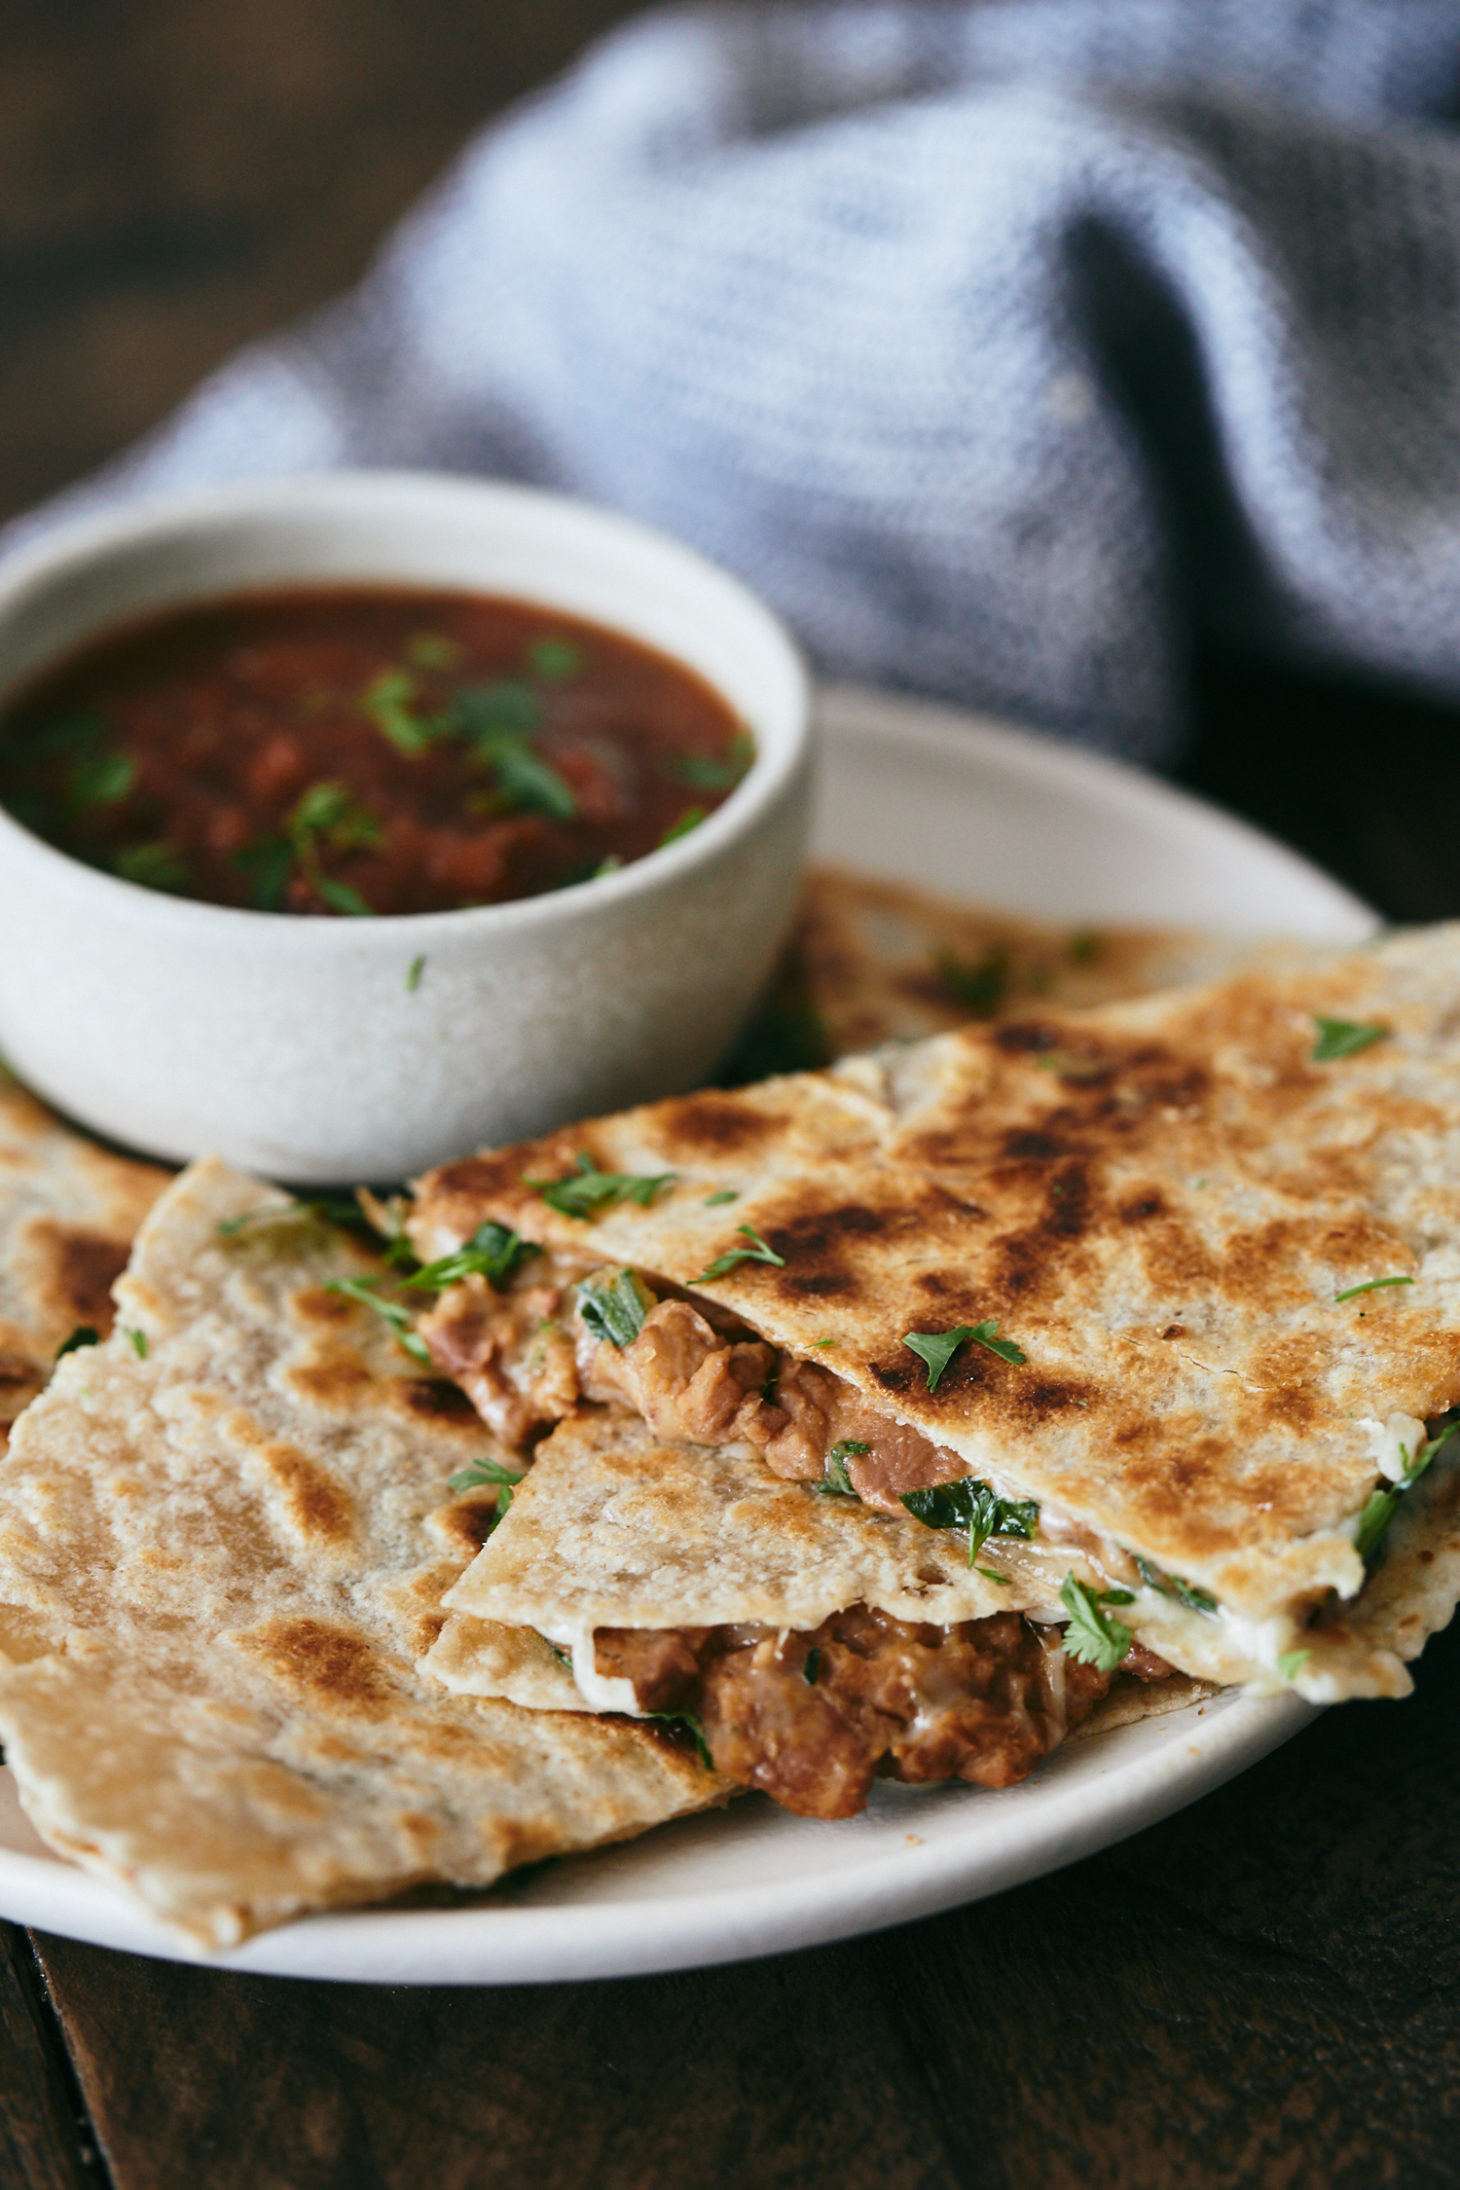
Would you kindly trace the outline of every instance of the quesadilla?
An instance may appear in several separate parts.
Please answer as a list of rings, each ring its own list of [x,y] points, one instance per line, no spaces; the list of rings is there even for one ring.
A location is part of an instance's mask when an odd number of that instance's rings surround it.
[[[1065,1658],[1112,1672],[1154,1659],[1197,1679],[1293,1689],[1315,1701],[1406,1692],[1405,1662],[1450,1615],[1460,1583],[1450,1418],[1460,1401],[1460,929],[1397,936],[1365,951],[1082,1013],[1044,1008],[751,1088],[679,1098],[439,1169],[419,1184],[409,1236],[443,1287],[419,1334],[524,1470],[536,1448],[548,1459],[574,1416],[619,1424],[625,1453],[642,1422],[661,1448],[732,1454],[814,1496],[846,1492],[898,1530],[913,1588],[933,1544],[954,1540],[1024,1626],[1062,1628]],[[583,1704],[651,1646],[695,1659],[679,1691],[688,1705],[707,1662],[746,1642],[769,1661],[813,1649],[808,1630],[720,1616],[756,1599],[680,1588],[665,1607],[627,1587],[580,1598],[562,1619],[525,1580],[511,1513],[457,1588],[431,1666],[471,1678],[459,1620],[532,1630],[570,1655]],[[893,1656],[956,1634],[974,1652],[993,1613],[969,1600],[956,1623],[936,1558],[925,1635],[891,1637]],[[590,1550],[562,1470],[555,1477],[565,1545]],[[773,1708],[734,1720],[781,1741]],[[607,1497],[592,1526],[611,1543],[619,1501]],[[716,1760],[747,1777],[728,1737]],[[530,1476],[513,1514],[535,1514]]]
[[[1302,954],[1305,946],[1187,930],[1049,923],[962,902],[824,863],[807,872],[793,933],[768,1010],[748,1033],[736,1060],[767,1059],[761,1070],[736,1071],[737,1080],[765,1077],[770,1071],[822,1066],[846,1054],[1032,1008],[1086,1008],[1166,988],[1210,982],[1241,970],[1285,962]]]
[[[71,1130],[14,1082],[0,1065],[0,1454],[12,1423],[49,1378],[58,1350],[79,1334],[105,1337],[112,1325],[111,1285],[125,1265],[136,1229],[169,1180],[167,1171],[109,1153]]]
[[[724,1797],[725,1788],[683,1743],[658,1728],[455,1696],[416,1670],[442,1625],[441,1597],[474,1555],[494,1508],[492,1442],[462,1397],[403,1350],[382,1256],[304,1206],[213,1161],[183,1173],[151,1211],[117,1292],[119,1325],[109,1340],[70,1353],[15,1429],[0,1481],[0,1735],[27,1814],[51,1849],[122,1885],[194,1944],[218,1949],[303,1911],[384,1897],[427,1881],[481,1888],[514,1865],[619,1838]]]

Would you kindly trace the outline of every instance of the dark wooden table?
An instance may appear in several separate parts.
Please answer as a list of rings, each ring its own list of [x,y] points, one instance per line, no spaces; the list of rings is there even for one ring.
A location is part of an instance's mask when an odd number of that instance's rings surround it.
[[[1255,2184],[1269,2190],[1421,2190],[1460,2182],[1460,1630],[1431,1647],[1414,1702],[1334,1712],[1231,1787],[1115,1850],[987,1905],[851,1945],[683,1977],[500,1991],[374,1989],[247,1978],[149,1962],[0,1926],[0,2190],[377,2190],[531,2189],[1042,2190]],[[550,72],[627,7],[601,0],[0,0],[0,515],[26,505],[145,429],[219,356],[352,280],[377,236],[484,114]],[[1311,851],[1395,917],[1459,911],[1460,764],[1454,715],[1383,691],[1282,679],[1215,657],[1195,664],[1199,730],[1188,779]]]

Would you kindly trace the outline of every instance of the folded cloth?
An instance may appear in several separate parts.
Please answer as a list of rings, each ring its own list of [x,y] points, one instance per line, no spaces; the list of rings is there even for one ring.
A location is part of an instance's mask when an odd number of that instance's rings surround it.
[[[563,486],[654,520],[734,566],[777,603],[835,671],[954,696],[1146,759],[1170,759],[1181,743],[1187,665],[1198,642],[1301,663],[1361,665],[1455,696],[1460,685],[1460,149],[1450,129],[1460,57],[1460,11],[1448,0],[1124,0],[863,4],[709,8],[642,17],[603,42],[562,82],[489,129],[399,231],[355,295],[217,371],[170,422],[105,475],[10,529],[10,541],[98,500],[252,474],[391,463],[491,473]]]

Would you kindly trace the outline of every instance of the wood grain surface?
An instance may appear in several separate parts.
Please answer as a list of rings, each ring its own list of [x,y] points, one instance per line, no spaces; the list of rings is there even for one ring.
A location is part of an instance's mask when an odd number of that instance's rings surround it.
[[[1233,2183],[1265,2190],[1447,2190],[1460,2181],[1460,1631],[1431,1646],[1412,1703],[1346,1706],[1220,1793],[1115,1850],[983,1906],[826,1951],[669,1978],[515,1990],[378,1989],[253,1979],[140,1960],[0,1926],[0,2190],[417,2190],[698,2190],[720,2185],[772,2190],[1200,2190]],[[546,75],[627,8],[600,0],[0,0],[0,514],[25,506],[140,433],[237,343],[322,300],[356,276],[381,232],[484,116]],[[1194,743],[1187,779],[1308,848],[1395,917],[1432,917],[1459,909],[1460,747],[1454,713],[1395,693],[1276,676],[1227,652],[1193,664]]]

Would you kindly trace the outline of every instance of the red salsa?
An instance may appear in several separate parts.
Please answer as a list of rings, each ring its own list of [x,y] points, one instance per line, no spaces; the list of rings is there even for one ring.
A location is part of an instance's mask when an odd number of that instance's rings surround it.
[[[528,603],[455,593],[356,587],[255,593],[174,610],[105,637],[36,682],[0,716],[0,805],[60,850],[145,887],[267,912],[341,916],[446,911],[531,896],[612,871],[693,828],[732,791],[753,758],[753,742],[724,700],[685,666],[612,632]]]

